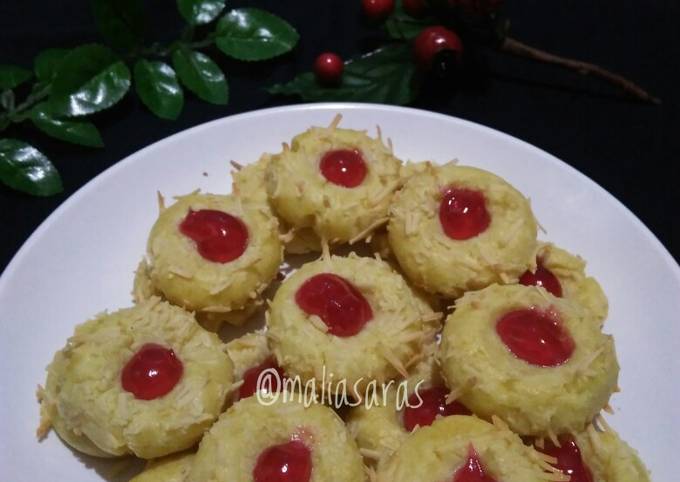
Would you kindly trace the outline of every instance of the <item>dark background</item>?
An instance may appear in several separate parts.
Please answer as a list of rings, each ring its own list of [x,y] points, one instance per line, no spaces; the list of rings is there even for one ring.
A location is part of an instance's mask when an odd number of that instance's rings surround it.
[[[625,99],[612,86],[564,70],[493,52],[482,53],[472,80],[454,95],[423,98],[412,105],[460,117],[504,131],[548,151],[588,175],[628,206],[662,241],[678,261],[680,257],[680,224],[677,211],[680,206],[680,124],[679,120],[680,4],[677,0],[653,1],[518,1],[506,0],[505,10],[512,21],[511,35],[519,40],[559,54],[594,62],[626,75],[664,101],[658,106]],[[308,70],[317,54],[327,49],[349,57],[375,45],[377,31],[361,21],[359,0],[314,1],[228,1],[228,7],[255,5],[279,14],[296,27],[302,37],[298,48],[291,54],[274,61],[257,64],[232,63],[215,51],[206,51],[224,68],[230,84],[231,100],[228,106],[212,106],[187,93],[184,110],[178,121],[157,120],[132,94],[110,111],[93,117],[106,142],[106,149],[83,148],[55,141],[23,125],[3,134],[29,141],[49,156],[61,172],[66,191],[52,198],[35,198],[12,191],[0,185],[0,270],[4,267],[28,236],[62,201],[97,174],[138,149],[181,130],[223,116],[264,107],[294,103],[295,99],[271,98],[262,87],[291,78],[296,72]],[[46,47],[69,47],[100,40],[87,1],[3,0],[0,4],[0,62],[31,66],[34,55]],[[183,26],[174,1],[146,1],[149,24],[149,40],[173,40]]]

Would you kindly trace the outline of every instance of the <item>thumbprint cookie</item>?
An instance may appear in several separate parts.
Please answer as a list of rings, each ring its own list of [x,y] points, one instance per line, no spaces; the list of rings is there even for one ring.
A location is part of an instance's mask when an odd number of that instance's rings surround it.
[[[516,432],[522,435],[549,436],[565,432],[581,431],[606,405],[616,387],[619,369],[612,337],[602,333],[592,315],[569,301],[552,295],[542,288],[517,285],[493,285],[483,290],[467,293],[456,302],[455,311],[446,320],[438,354],[443,374],[450,388],[460,394],[460,400],[476,414],[487,419],[494,415],[501,417]]]
[[[232,176],[232,194],[249,203],[269,206],[269,201],[266,189],[266,174],[271,158],[271,154],[263,154],[257,161],[243,166],[233,163],[234,169],[231,174]]]
[[[234,195],[191,194],[178,198],[173,205],[162,210],[150,233],[147,249],[148,266],[138,269],[138,278],[145,270],[150,281],[147,285],[172,303],[195,312],[198,320],[217,327],[221,320],[238,325],[246,320],[259,301],[261,294],[275,277],[282,259],[282,247],[279,239],[278,224],[264,204],[250,203]],[[144,286],[146,281],[136,281],[136,286]],[[144,293],[143,288],[134,292]]]
[[[244,166],[239,166],[232,174],[233,181],[232,188],[234,194],[242,199],[271,208],[266,188],[268,168],[271,162],[272,154],[263,154],[259,160],[255,163]],[[318,252],[322,250],[320,239],[311,227],[295,228],[290,227],[285,223],[280,221],[281,240],[284,244],[285,252],[292,254],[303,254],[311,252]]]
[[[382,140],[369,137],[365,132],[338,128],[339,116],[328,128],[314,127],[295,137],[289,147],[286,143],[282,152],[271,157],[267,174],[269,198],[276,212],[286,225],[297,230],[309,229],[319,238],[332,243],[352,242],[363,238],[377,227],[384,225],[387,220],[388,208],[394,192],[400,185],[400,162]]]
[[[297,400],[296,395],[288,392],[282,392],[280,397],[270,399],[265,403],[255,397],[242,399],[225,412],[206,434],[201,442],[187,482],[361,482],[366,480],[360,454],[342,421],[331,408],[318,404],[306,405]],[[284,399],[284,393],[290,398]]]
[[[601,428],[597,428],[593,425],[589,425],[587,429],[575,434],[562,434],[558,436],[554,440],[546,439],[534,443],[537,450],[554,458],[553,466],[570,476],[570,482],[650,482],[649,473],[637,453],[608,426]]]
[[[413,174],[406,182],[404,188],[395,195],[390,211],[388,230],[389,242],[396,258],[409,279],[416,285],[430,292],[447,297],[458,297],[466,291],[481,289],[493,283],[514,283],[527,269],[533,269],[535,261],[537,225],[527,199],[503,179],[484,170],[449,163],[440,167],[427,164],[427,168]]]
[[[530,447],[523,444],[521,439],[500,422],[493,424],[481,420],[473,416],[457,415],[436,420],[432,425],[415,432],[408,436],[397,451],[383,464],[378,467],[377,482],[439,482],[443,481],[460,482],[544,482],[550,480],[562,480],[559,473],[545,461],[545,457]]]
[[[452,399],[441,377],[434,355],[437,346],[433,343],[427,347],[424,359],[417,363],[407,379],[393,383],[385,388],[378,387],[374,400],[369,397],[370,404],[362,403],[349,412],[347,424],[368,464],[373,465],[380,463],[397,450],[408,434],[421,427],[430,426],[437,418],[453,415],[471,415],[470,411],[458,401]]]
[[[142,472],[128,482],[185,482],[194,459],[194,453],[190,452],[183,452],[158,459],[154,459],[149,461],[143,472]]]
[[[440,316],[429,307],[385,261],[351,255],[347,257],[331,256],[305,264],[282,283],[271,304],[267,322],[269,345],[288,376],[300,378],[303,384],[311,380],[337,393],[342,392],[360,398],[366,387],[374,380],[379,383],[407,373],[407,367],[420,357],[425,342],[433,337],[439,326]]]
[[[235,384],[234,397],[235,401],[252,396],[257,390],[283,388],[284,372],[279,366],[268,346],[265,332],[257,331],[233,340],[227,344],[227,352],[234,365],[234,374]],[[269,372],[273,378],[278,376],[278,380],[266,380],[261,377],[266,377]]]
[[[573,255],[566,251],[550,243],[540,243],[537,253],[535,269],[526,271],[519,279],[519,283],[528,286],[541,286],[555,296],[569,299],[591,312],[597,322],[601,324],[607,318],[608,308],[608,300],[601,287],[595,279],[586,275],[585,270],[586,263],[581,257]]]
[[[78,326],[64,348],[57,352],[49,367],[45,389],[41,391],[41,426],[38,433],[45,434],[52,426],[63,440],[77,450],[96,456],[117,456],[133,454],[141,458],[155,458],[186,449],[194,445],[220,413],[232,384],[232,364],[218,336],[201,328],[190,313],[157,298],[153,298],[134,307],[99,316]]]

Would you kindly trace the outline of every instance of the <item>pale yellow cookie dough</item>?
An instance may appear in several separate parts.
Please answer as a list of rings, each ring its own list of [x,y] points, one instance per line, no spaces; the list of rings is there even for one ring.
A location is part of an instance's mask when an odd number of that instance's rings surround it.
[[[315,234],[331,243],[345,243],[367,235],[372,229],[384,223],[393,194],[400,184],[400,162],[380,139],[373,139],[361,131],[341,129],[333,125],[328,128],[314,127],[295,137],[290,147],[286,145],[281,153],[271,157],[267,176],[269,198],[276,212],[288,226],[296,229],[311,228]],[[325,153],[337,149],[356,149],[360,151],[367,165],[367,175],[359,186],[349,188],[331,183],[322,174],[319,167],[320,160]]]
[[[599,283],[592,277],[587,276],[585,272],[586,262],[579,256],[574,255],[550,243],[540,243],[537,253],[544,267],[551,271],[558,279],[562,288],[562,296],[575,302],[592,313],[598,323],[602,324],[608,315],[608,300]]]
[[[431,161],[421,161],[415,162],[411,161],[407,161],[401,165],[400,170],[400,176],[402,185],[404,184],[412,177],[427,171],[431,168]]]
[[[276,400],[270,400],[268,405],[261,403],[255,396],[239,401],[220,417],[203,438],[187,482],[252,482],[252,473],[258,457],[267,448],[293,440],[301,440],[311,451],[312,467],[311,482],[362,482],[366,479],[360,454],[342,421],[330,408],[317,404],[305,405],[299,402],[294,394],[286,393],[292,400],[285,401],[281,392]]]
[[[471,167],[450,164],[438,166],[427,164],[427,169],[420,169],[408,179],[403,189],[396,194],[390,209],[390,220],[388,226],[389,241],[394,254],[406,274],[413,283],[430,292],[449,297],[458,297],[466,291],[480,289],[493,283],[512,283],[517,281],[519,276],[535,264],[537,225],[527,199],[503,179],[489,172]],[[439,212],[442,193],[448,187],[466,188],[482,192],[486,200],[486,207],[491,219],[488,228],[478,235],[466,240],[455,240],[448,237],[441,226]]]
[[[550,479],[551,473],[539,454],[532,448],[524,445],[519,437],[506,428],[486,422],[472,416],[456,416],[437,419],[431,426],[422,428],[410,434],[389,460],[378,468],[377,482],[432,482],[451,481],[457,470],[467,462],[470,447],[474,448],[486,473],[495,480],[505,482],[544,482]]]
[[[196,311],[194,314],[198,322],[206,329],[210,331],[216,332],[220,330],[224,323],[232,325],[239,326],[250,320],[261,307],[263,303],[261,299],[256,299],[243,309],[224,312],[218,311]],[[132,296],[134,303],[140,303],[149,299],[154,296],[164,298],[163,294],[155,288],[150,276],[149,267],[147,261],[143,259],[139,264],[135,272],[134,276]]]
[[[162,297],[162,293],[157,290],[152,282],[149,270],[149,266],[145,259],[142,259],[139,263],[134,273],[132,295],[133,303],[141,303],[148,300],[153,297]]]
[[[236,382],[241,381],[246,371],[261,364],[273,355],[268,346],[266,336],[263,331],[257,331],[242,336],[231,341],[226,346],[227,352],[234,365],[234,378]]]
[[[142,473],[141,473],[128,482],[185,482],[191,468],[195,455],[191,452],[183,452],[158,459],[150,460]]]
[[[295,229],[296,228],[287,228],[283,224],[285,231],[282,236],[286,253],[295,254],[303,254],[322,251],[322,241],[312,228],[307,227]]]
[[[589,426],[588,430],[574,435],[575,439],[585,463],[591,471],[595,482],[650,482],[649,472],[635,450],[624,441],[610,428],[604,431],[597,431],[593,426]]]
[[[367,407],[365,403],[351,409],[346,419],[348,429],[356,441],[367,465],[375,467],[396,451],[409,434],[403,426],[401,415],[396,406],[403,398],[402,393],[391,387],[383,400],[379,388],[380,404]]]
[[[284,281],[272,301],[267,323],[269,344],[280,365],[290,377],[300,376],[303,384],[312,379],[321,384],[325,373],[327,382],[337,391],[359,396],[372,380],[383,381],[397,377],[415,359],[419,358],[425,344],[438,329],[440,317],[426,303],[416,296],[402,277],[383,261],[351,255],[347,257],[334,256],[306,264]],[[321,273],[333,273],[346,279],[358,289],[371,305],[373,317],[356,336],[340,337],[326,332],[326,326],[319,317],[307,315],[296,303],[295,296],[301,285],[311,277]],[[341,386],[341,379],[346,379],[346,386]]]
[[[261,294],[275,277],[282,259],[282,247],[279,239],[278,222],[264,205],[255,202],[251,203],[232,195],[193,194],[181,197],[170,207],[163,209],[149,236],[147,253],[148,261],[148,273],[154,290],[161,293],[168,301],[197,313],[197,318],[214,323],[223,320],[238,324],[246,320],[254,303],[258,303]],[[223,263],[212,262],[203,258],[196,248],[194,241],[181,233],[178,227],[190,210],[210,209],[222,211],[237,217],[247,226],[249,237],[247,248],[241,256],[231,262]],[[140,289],[135,291],[144,292],[147,288],[140,282]]]
[[[232,173],[233,182],[232,189],[235,195],[249,202],[264,205],[271,209],[271,205],[267,192],[267,175],[272,156],[271,154],[263,154],[257,162],[243,166]],[[291,254],[302,254],[321,251],[321,241],[312,228],[291,228],[284,222],[280,222],[281,241],[284,243],[285,251]]]
[[[232,384],[232,365],[218,337],[201,328],[188,312],[155,298],[134,307],[99,316],[78,326],[64,349],[57,352],[52,363],[48,368],[47,383],[41,394],[41,430],[46,431],[51,425],[64,440],[76,449],[95,456],[115,456],[133,454],[141,458],[155,458],[186,449],[195,444],[220,413]],[[183,366],[183,374],[176,386],[164,396],[151,400],[139,400],[121,386],[121,370],[138,349],[147,343],[155,343],[172,349]]]
[[[266,176],[267,171],[271,158],[271,154],[263,154],[257,161],[237,168],[232,171],[232,190],[233,194],[246,201],[251,203],[269,206],[266,183],[267,183]]]
[[[367,405],[363,403],[351,409],[346,420],[348,428],[355,439],[368,465],[378,465],[398,449],[409,433],[404,427],[402,413],[398,408],[405,406],[406,399],[417,389],[422,390],[435,386],[444,386],[434,355],[436,346],[433,342],[425,348],[424,358],[409,371],[409,377],[404,380],[398,380],[387,388],[384,399],[381,386],[377,389],[378,404]],[[397,384],[405,383],[401,388]]]
[[[452,390],[460,390],[460,400],[475,413],[486,419],[495,414],[506,421],[513,430],[520,434],[542,436],[583,430],[596,414],[607,405],[610,396],[616,388],[619,369],[612,336],[602,334],[592,315],[565,299],[552,296],[542,288],[517,285],[502,286],[493,285],[483,290],[468,293],[457,301],[454,313],[447,318],[438,355],[444,377]],[[497,321],[508,312],[531,307],[556,313],[576,345],[571,357],[561,365],[550,367],[536,366],[516,357],[502,341],[496,330]]]
[[[48,375],[45,388],[39,386],[37,394],[40,405],[40,424],[37,430],[38,439],[42,440],[52,428],[63,442],[79,452],[96,457],[111,458],[119,455],[102,450],[96,445],[78,428],[67,423],[60,415],[57,410],[56,399],[60,389],[59,386],[68,362],[61,351],[56,353],[51,363],[48,367]]]

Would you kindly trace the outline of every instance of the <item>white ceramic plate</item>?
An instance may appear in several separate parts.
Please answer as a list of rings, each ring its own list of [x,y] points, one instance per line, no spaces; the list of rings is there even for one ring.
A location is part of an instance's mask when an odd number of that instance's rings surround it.
[[[13,259],[0,280],[0,480],[9,482],[122,480],[128,463],[100,463],[89,457],[76,456],[53,433],[41,444],[34,438],[39,416],[35,395],[37,383],[44,383],[44,368],[79,323],[103,310],[129,306],[133,271],[144,250],[147,234],[157,214],[156,190],[171,196],[199,189],[223,194],[230,190],[229,161],[254,162],[263,151],[277,151],[283,142],[312,125],[327,125],[336,113],[343,113],[343,126],[374,131],[377,124],[392,139],[397,155],[403,159],[445,161],[453,159],[498,173],[531,198],[534,211],[547,232],[546,238],[588,259],[588,271],[600,280],[610,300],[610,316],[605,329],[614,334],[621,367],[620,392],[611,402],[617,413],[608,419],[626,440],[636,447],[658,481],[676,480],[677,472],[673,464],[680,441],[680,355],[680,269],[662,245],[638,219],[606,191],[580,173],[545,152],[505,134],[459,119],[417,110],[373,105],[315,104],[265,110],[221,119],[187,130],[139,151],[98,176],[59,207],[34,233]]]

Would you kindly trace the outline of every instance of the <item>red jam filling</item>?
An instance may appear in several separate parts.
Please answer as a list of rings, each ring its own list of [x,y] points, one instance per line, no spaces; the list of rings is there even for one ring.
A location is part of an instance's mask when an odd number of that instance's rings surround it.
[[[452,478],[452,482],[496,482],[496,480],[486,473],[477,453],[474,448],[470,446],[467,460],[464,465],[457,470]]]
[[[584,462],[579,448],[572,435],[564,434],[559,436],[560,447],[555,446],[548,438],[544,442],[544,447],[536,449],[546,454],[557,459],[557,463],[552,465],[556,468],[560,470],[565,474],[570,476],[570,482],[593,482],[593,478],[589,469]]]
[[[497,321],[496,330],[503,342],[515,356],[531,364],[544,367],[554,367],[562,364],[570,358],[575,348],[575,344],[569,333],[563,326],[557,314],[553,312],[547,312],[532,306],[532,308],[515,310],[505,314]]]
[[[562,288],[559,279],[548,269],[544,266],[541,259],[537,257],[537,267],[535,273],[527,270],[519,279],[520,284],[527,286],[537,286],[542,287],[552,294],[557,297],[562,297]]]
[[[404,410],[403,417],[404,428],[408,431],[413,431],[416,426],[422,427],[431,425],[438,415],[444,417],[452,415],[471,415],[471,412],[464,405],[457,401],[446,404],[446,399],[449,393],[445,387],[433,387],[413,394],[409,397],[407,406]],[[419,402],[418,395],[422,401],[419,407],[415,407]]]
[[[440,204],[439,213],[440,222],[446,235],[455,240],[467,240],[480,234],[488,228],[491,219],[486,207],[485,197],[481,192],[465,188],[458,188],[450,187],[444,193]]]
[[[339,149],[326,152],[321,159],[320,164],[320,170],[324,177],[331,183],[348,188],[353,188],[359,186],[363,181],[367,173],[367,167],[362,155],[358,149]]]
[[[267,448],[258,457],[253,472],[253,478],[254,482],[307,482],[311,479],[312,467],[311,451],[300,441],[294,440],[289,442]]]
[[[239,389],[238,395],[238,399],[248,398],[256,393],[257,387],[260,374],[267,370],[275,370],[278,374],[278,378],[282,383],[284,379],[284,372],[272,356],[259,365],[248,369],[244,374],[243,379],[243,383]],[[265,383],[263,388],[276,388],[277,384],[276,380],[272,379],[271,384]]]
[[[162,397],[171,391],[179,381],[183,373],[183,364],[176,356],[173,350],[154,343],[147,343],[140,348],[130,359],[122,370],[121,381],[123,389],[133,394],[139,400],[151,400]]]
[[[243,254],[248,244],[248,231],[246,225],[238,218],[221,211],[204,209],[196,211],[190,210],[179,227],[180,231],[195,242],[198,250],[202,257],[212,262],[225,263],[235,260]]]
[[[297,291],[295,299],[299,307],[309,315],[318,315],[328,328],[328,333],[341,337],[347,337],[355,335],[361,331],[365,324],[373,318],[371,306],[363,295],[347,280],[337,275],[328,273],[323,273],[314,276],[305,281]]]

